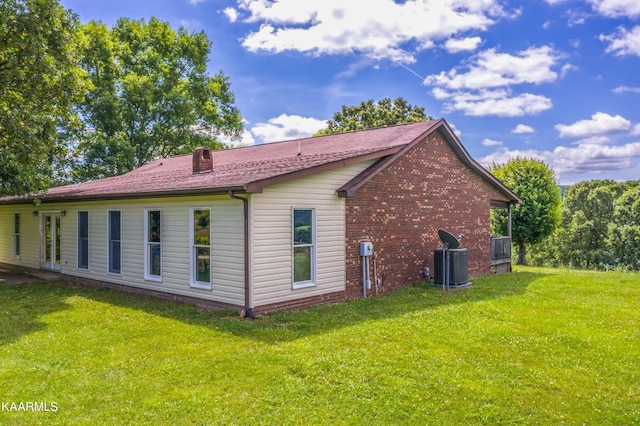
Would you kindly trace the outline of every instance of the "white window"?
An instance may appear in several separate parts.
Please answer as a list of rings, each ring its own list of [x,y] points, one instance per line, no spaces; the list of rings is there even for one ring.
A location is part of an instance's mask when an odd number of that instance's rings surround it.
[[[14,213],[13,234],[13,255],[16,257],[20,257],[20,213]]]
[[[88,211],[78,211],[77,218],[78,216],[78,225],[77,258],[77,269],[88,269],[89,265],[89,230]]]
[[[145,279],[150,280],[161,281],[162,277],[162,250],[161,243],[162,239],[161,234],[161,210],[145,210]]]
[[[316,238],[315,233],[315,210],[311,209],[293,209],[292,233],[293,271],[293,288],[301,288],[315,285],[316,264],[315,253],[315,242]]]
[[[108,213],[108,273],[121,274],[121,211],[111,210]]]
[[[208,208],[195,208],[191,209],[190,242],[191,248],[190,259],[191,271],[190,275],[192,287],[207,289],[211,289],[211,210]]]

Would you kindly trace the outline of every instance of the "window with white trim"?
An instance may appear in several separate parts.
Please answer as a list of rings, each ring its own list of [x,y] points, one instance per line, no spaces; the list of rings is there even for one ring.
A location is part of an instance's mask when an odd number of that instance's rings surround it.
[[[301,288],[315,285],[316,261],[315,257],[316,253],[315,240],[315,209],[293,209],[292,237],[293,267],[293,288]]]
[[[117,210],[108,210],[108,273],[121,274],[121,211]]]
[[[191,286],[196,288],[211,289],[211,210],[208,208],[195,208],[191,210],[190,242],[191,248],[190,260],[191,268]]]
[[[88,269],[89,265],[89,230],[88,211],[78,211],[77,215],[78,221],[78,234],[77,247],[77,269]]]
[[[14,213],[13,234],[13,257],[20,257],[20,213]]]
[[[161,222],[161,210],[145,210],[145,279],[150,280],[161,281],[162,277],[162,273]]]

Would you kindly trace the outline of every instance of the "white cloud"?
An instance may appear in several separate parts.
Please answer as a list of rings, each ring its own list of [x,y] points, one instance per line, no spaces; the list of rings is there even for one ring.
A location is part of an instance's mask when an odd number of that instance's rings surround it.
[[[454,134],[460,139],[461,139],[462,135],[462,131],[457,128],[453,123],[449,122],[448,123],[449,125]]]
[[[640,25],[637,25],[630,31],[622,27],[619,28],[617,33],[606,35],[601,34],[599,37],[600,40],[609,43],[606,49],[606,53],[612,53],[616,56],[622,56],[633,55],[640,56]],[[639,8],[640,6],[640,2],[638,2]]]
[[[535,158],[544,162],[554,170],[557,178],[565,178],[572,175],[582,175],[578,180],[584,180],[598,174],[612,174],[610,172],[636,168],[640,157],[640,141],[618,146],[608,146],[589,144],[581,144],[575,147],[558,146],[552,151],[528,150],[511,150],[505,147],[500,148],[494,153],[479,159],[481,164],[488,166],[494,163],[500,164],[506,162],[510,159],[517,157]]]
[[[447,51],[451,53],[456,53],[466,51],[472,51],[476,50],[478,46],[482,43],[482,39],[479,37],[467,37],[469,38],[455,39],[450,39],[445,42],[444,46]]]
[[[537,84],[554,82],[559,76],[552,68],[562,56],[549,46],[528,48],[513,55],[506,53],[499,53],[493,48],[478,53],[473,59],[468,71],[461,73],[455,68],[437,75],[428,76],[425,80],[425,84],[454,89],[478,89],[491,88],[526,83]]]
[[[520,134],[535,133],[535,129],[533,127],[526,125],[522,124],[518,124],[511,132],[511,133],[516,134]]]
[[[480,116],[492,115],[511,117],[535,114],[553,107],[551,100],[545,96],[529,93],[514,93],[512,86],[527,84],[539,85],[556,81],[560,75],[554,70],[563,56],[548,45],[526,49],[515,54],[499,53],[494,48],[480,52],[471,58],[467,69],[455,67],[448,71],[428,76],[424,81],[425,85],[433,86],[432,95],[443,102],[445,112],[462,111],[465,115]],[[562,68],[563,74],[568,68],[565,64]]]
[[[485,146],[489,147],[490,146],[502,146],[504,142],[500,141],[494,140],[488,138],[484,138],[481,142],[482,145]]]
[[[433,46],[434,40],[444,40],[471,31],[485,31],[499,19],[510,17],[499,0],[481,0],[463,3],[459,0],[408,0],[401,2],[385,0],[371,0],[366,3],[340,0],[238,0],[238,8],[247,23],[259,23],[261,28],[248,34],[241,43],[248,51],[276,53],[287,51],[297,51],[314,55],[359,53],[373,59],[388,59],[404,63],[415,62],[414,53]],[[517,11],[510,16],[518,15]]]
[[[640,2],[637,0],[589,0],[589,2],[596,11],[605,16],[617,18],[634,17],[640,16]]]
[[[444,112],[460,111],[469,116],[486,116],[493,115],[503,117],[515,117],[529,115],[533,115],[551,108],[553,103],[550,99],[543,96],[526,93],[517,95],[513,95],[512,91],[507,89],[497,90],[465,91],[448,91],[438,88],[436,88],[431,91],[435,98],[444,101]]]
[[[612,90],[615,93],[619,94],[627,92],[638,93],[640,93],[640,87],[631,87],[622,85],[617,87]]]
[[[204,2],[206,0],[189,0],[189,4],[194,5],[196,5]]]
[[[217,134],[216,137],[219,141],[226,145],[231,146],[239,146],[254,145],[255,141],[253,136],[246,128],[248,124],[247,120],[243,119],[242,121],[244,128],[240,141],[234,140],[223,134]]]
[[[554,125],[554,128],[558,131],[561,138],[586,138],[596,136],[602,136],[613,133],[627,131],[631,128],[631,122],[619,115],[613,116],[599,111],[592,115],[591,120],[581,120],[569,125],[561,124]]]
[[[222,11],[227,17],[231,23],[235,23],[237,21],[238,17],[238,13],[236,9],[229,7],[227,7]]]
[[[636,136],[640,135],[640,123],[638,124],[637,124],[632,128],[631,133],[632,136]]]
[[[572,145],[591,145],[608,144],[611,142],[611,138],[607,136],[590,136],[585,138],[584,138],[572,143]]]
[[[264,142],[272,142],[303,138],[312,136],[315,132],[326,126],[326,121],[295,115],[282,114],[278,117],[269,119],[267,123],[258,123],[250,129],[251,134]]]

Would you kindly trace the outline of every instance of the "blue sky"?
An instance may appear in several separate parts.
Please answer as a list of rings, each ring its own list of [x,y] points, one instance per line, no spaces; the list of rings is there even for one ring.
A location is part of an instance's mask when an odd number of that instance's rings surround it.
[[[345,105],[356,105],[365,100],[402,97],[435,118],[444,118],[453,126],[470,154],[484,165],[504,161],[517,155],[541,159],[554,169],[558,182],[565,185],[592,179],[640,179],[640,0],[539,0],[519,1],[475,0],[61,0],[64,7],[74,10],[83,22],[99,20],[111,26],[120,17],[149,20],[152,16],[191,31],[204,31],[213,43],[209,67],[212,74],[222,70],[229,78],[245,123],[245,145],[310,136]]]

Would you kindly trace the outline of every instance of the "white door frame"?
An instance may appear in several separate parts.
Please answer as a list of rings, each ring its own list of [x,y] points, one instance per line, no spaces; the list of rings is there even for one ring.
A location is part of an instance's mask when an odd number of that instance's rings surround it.
[[[61,257],[60,252],[61,232],[60,228],[61,222],[61,211],[49,211],[45,212],[41,212],[40,228],[41,252],[41,267],[47,269],[58,271],[61,269]]]

